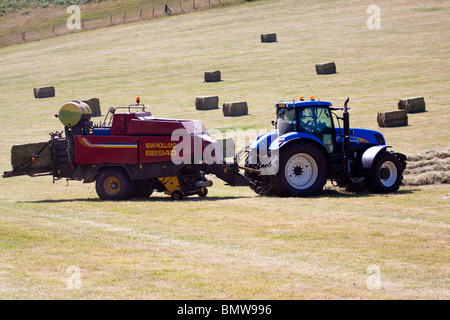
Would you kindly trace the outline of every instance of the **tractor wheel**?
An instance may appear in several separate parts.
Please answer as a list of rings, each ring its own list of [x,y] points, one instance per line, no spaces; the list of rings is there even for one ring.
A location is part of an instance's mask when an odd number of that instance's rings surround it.
[[[326,182],[327,174],[327,163],[325,155],[317,146],[307,142],[301,142],[297,144],[291,144],[279,150],[278,159],[278,169],[275,175],[269,176],[271,185],[276,193],[283,196],[290,196],[303,197],[315,195],[321,192]]]
[[[99,197],[103,200],[123,200],[130,199],[134,192],[134,185],[127,175],[123,170],[115,168],[106,169],[101,172],[96,180],[96,190]]]
[[[183,199],[183,194],[180,190],[176,190],[172,192],[171,197],[171,198],[175,200],[179,200]]]
[[[379,156],[374,165],[373,174],[366,179],[368,188],[373,192],[378,193],[387,193],[394,192],[398,190],[402,182],[403,177],[402,174],[402,165],[400,160],[394,155],[390,153],[386,152]]]
[[[206,197],[208,193],[208,189],[206,187],[202,187],[198,193],[198,196],[201,197]]]

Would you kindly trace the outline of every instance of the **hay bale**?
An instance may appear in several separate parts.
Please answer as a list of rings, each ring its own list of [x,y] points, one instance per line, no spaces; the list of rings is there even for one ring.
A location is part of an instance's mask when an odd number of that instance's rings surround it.
[[[277,42],[277,38],[276,33],[272,33],[268,34],[261,34],[261,41],[262,43],[266,43]]]
[[[390,127],[407,126],[408,124],[408,118],[406,110],[399,110],[401,111],[380,112],[378,113],[377,118],[378,123],[379,127]]]
[[[35,98],[39,98],[39,99],[43,98],[54,97],[55,95],[55,89],[53,86],[49,86],[47,87],[35,88],[33,89],[34,95]]]
[[[40,143],[34,143],[22,145],[16,145],[11,148],[11,162],[13,169],[23,174],[32,174],[50,172],[52,171],[51,151],[48,142],[42,142]],[[35,161],[31,162],[33,157],[35,157]]]
[[[248,107],[247,102],[233,102],[229,103],[224,103],[223,106],[223,112],[224,116],[238,116],[247,115],[248,113]]]
[[[208,72],[204,72],[204,81],[207,82],[217,82],[221,81],[221,74],[220,70],[216,70],[218,71]]]
[[[401,110],[406,110],[407,113],[413,113],[424,112],[426,111],[425,106],[425,102],[424,97],[418,97],[414,98],[411,98],[403,99],[398,102],[398,109]]]
[[[201,97],[196,97],[195,104],[197,110],[206,110],[217,109],[219,108],[218,104],[219,98],[218,96],[205,96]]]
[[[323,64],[316,64],[315,66],[317,75],[318,74],[332,74],[336,73],[336,64],[333,62],[329,63]]]
[[[93,117],[100,116],[101,116],[101,111],[99,98],[89,98],[91,99],[81,101],[85,103],[90,107],[91,111]]]

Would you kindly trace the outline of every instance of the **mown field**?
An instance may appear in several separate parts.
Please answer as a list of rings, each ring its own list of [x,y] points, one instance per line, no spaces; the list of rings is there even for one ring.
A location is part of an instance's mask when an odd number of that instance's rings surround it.
[[[215,179],[207,198],[192,197],[176,202],[162,194],[155,194],[145,201],[104,202],[99,200],[93,184],[59,181],[53,184],[50,177],[0,179],[0,299],[449,299],[449,224],[450,188],[448,184],[404,186],[395,194],[381,195],[350,193],[327,184],[323,194],[310,198],[262,198],[246,188],[232,188]],[[273,102],[313,95],[339,106],[350,96],[351,126],[379,130],[396,150],[422,161],[426,149],[441,154],[450,147],[448,120],[450,116],[449,21],[450,5],[444,1],[380,1],[381,29],[369,30],[366,24],[371,1],[310,1],[268,0],[79,33],[0,49],[0,171],[10,170],[10,150],[12,145],[49,140],[48,133],[63,129],[55,115],[62,104],[73,99],[100,98],[103,112],[110,106],[129,106],[138,95],[155,116],[201,120],[208,129],[268,130],[274,115]],[[377,128],[377,112],[395,110],[399,99],[424,95],[428,112],[409,115],[409,126],[396,128]],[[249,116],[224,118],[221,110],[197,111],[194,106],[195,96],[219,95],[219,102],[248,101]],[[55,85],[57,97],[39,100],[33,98],[33,87]],[[331,61],[337,64],[337,75],[316,76],[315,64]],[[203,72],[221,70],[223,82],[203,83]],[[277,33],[278,43],[260,43],[260,33]]]

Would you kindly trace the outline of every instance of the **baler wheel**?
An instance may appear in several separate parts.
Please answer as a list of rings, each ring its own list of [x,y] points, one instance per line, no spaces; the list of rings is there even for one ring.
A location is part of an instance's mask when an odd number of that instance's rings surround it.
[[[201,197],[205,197],[208,193],[208,189],[206,187],[202,187],[198,193],[198,196]]]
[[[134,185],[131,181],[128,176],[123,170],[115,168],[109,168],[111,169],[106,169],[101,172],[96,180],[96,190],[99,197],[103,200],[124,200],[128,199],[133,195],[134,191]]]
[[[179,200],[183,199],[183,194],[180,190],[176,190],[172,192],[171,197],[171,198],[175,200]]]

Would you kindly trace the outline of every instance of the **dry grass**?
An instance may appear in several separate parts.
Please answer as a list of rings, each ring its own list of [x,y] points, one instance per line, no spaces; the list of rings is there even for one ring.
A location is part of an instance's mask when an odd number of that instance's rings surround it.
[[[215,8],[219,8],[230,5],[241,3],[242,0],[197,0],[193,3],[192,1],[164,0],[131,0],[123,1],[118,0],[114,1],[92,2],[85,4],[79,4],[83,24],[82,31],[90,30],[122,24],[145,20],[164,18],[177,15]],[[45,8],[24,8],[8,14],[0,18],[0,47],[23,43],[22,33],[24,32],[26,42],[39,40],[69,34],[75,32],[79,32],[79,30],[71,30],[66,27],[67,19],[72,15],[67,13],[67,6],[52,6]],[[163,8],[166,3],[171,11],[170,15],[163,13]]]
[[[405,178],[404,181],[404,185],[410,186],[414,186],[438,184],[446,184],[450,183],[450,149],[441,151],[437,150],[431,150],[423,151],[417,154],[409,155],[408,158],[408,164],[404,174]]]
[[[288,198],[281,200],[256,196],[249,188],[230,188],[216,179],[206,200],[194,197],[175,203],[166,196],[157,193],[147,201],[103,202],[98,200],[92,185],[62,181],[52,184],[50,178],[19,177],[0,180],[0,298],[7,299],[215,299],[449,299],[449,222],[450,190],[448,184],[415,187],[408,185],[395,194],[381,195],[347,193],[328,185],[320,196],[304,199]],[[268,129],[274,116],[272,103],[310,94],[307,84],[323,99],[340,106],[349,95],[352,126],[380,130],[396,151],[411,155],[427,150],[447,150],[450,144],[448,127],[449,109],[449,4],[441,1],[397,1],[382,2],[382,29],[373,32],[366,28],[366,10],[372,1],[261,1],[233,7],[79,33],[0,49],[0,118],[2,125],[0,132],[0,171],[10,170],[10,149],[12,145],[44,141],[50,131],[61,130],[61,124],[53,116],[66,101],[99,96],[103,110],[111,106],[127,106],[138,94],[155,116],[200,119],[207,128]],[[424,95],[428,112],[410,115],[409,126],[400,128],[377,128],[376,112],[394,110],[400,98]],[[222,110],[198,111],[194,108],[195,96],[219,95],[220,101],[248,101],[250,116],[223,118]],[[56,98],[34,100],[32,87],[55,85]],[[314,64],[335,61],[338,74],[326,76],[316,76]],[[369,290],[367,268],[373,265],[380,267],[380,288]],[[67,288],[69,266],[80,267],[81,289]],[[203,83],[203,71],[222,70],[222,82],[212,84]],[[278,43],[260,44],[260,33],[277,32]]]

